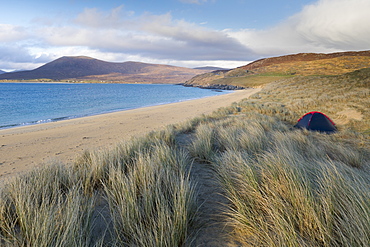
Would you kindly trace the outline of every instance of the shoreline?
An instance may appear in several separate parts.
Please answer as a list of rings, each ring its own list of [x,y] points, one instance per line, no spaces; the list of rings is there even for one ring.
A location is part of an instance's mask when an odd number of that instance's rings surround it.
[[[178,98],[174,98],[172,94],[167,100],[161,99],[157,99],[153,101],[143,102],[139,101],[135,104],[126,104],[121,102],[119,106],[115,103],[113,105],[103,108],[98,108],[98,110],[94,110],[87,108],[86,109],[82,107],[80,113],[76,112],[76,110],[67,112],[59,111],[59,114],[53,116],[44,114],[33,116],[28,117],[20,116],[7,120],[6,118],[5,122],[0,123],[0,130],[9,129],[26,126],[29,126],[72,119],[87,117],[105,114],[141,108],[180,102],[199,99],[207,97],[211,97],[220,94],[228,94],[233,92],[229,90],[209,90],[208,89],[209,93],[205,95],[201,93],[194,93],[193,95],[183,96],[179,96]],[[21,82],[15,82],[6,84],[38,84],[51,85],[56,84],[71,85],[75,85],[77,84],[82,85],[87,83],[75,83],[49,82],[45,83]],[[139,85],[146,86],[144,85],[163,86],[170,86],[185,87],[181,85],[177,84],[172,85],[166,84],[156,84],[133,83],[125,85]],[[107,83],[88,83],[96,85],[97,84],[104,85]],[[119,84],[117,83],[109,83],[112,84]],[[155,87],[158,89],[159,87]]]
[[[182,100],[176,102],[166,103],[162,103],[144,106],[136,108],[132,108],[117,110],[108,111],[89,115],[81,115],[71,116],[59,117],[54,119],[36,120],[38,121],[29,122],[22,124],[14,124],[6,126],[0,126],[0,131],[5,130],[9,130],[17,128],[28,127],[29,127],[42,124],[52,123],[56,123],[62,121],[78,119],[92,117],[97,116],[114,113],[122,112],[144,108],[154,107],[157,106],[166,105],[184,102],[202,99],[210,97],[216,97],[214,96],[204,96],[206,97],[192,99]],[[219,95],[215,95],[218,96],[224,95],[233,93],[235,92],[231,92],[223,94]],[[1,148],[1,143],[0,146]]]
[[[171,124],[176,124],[204,114],[209,114],[221,107],[225,107],[246,98],[260,90],[261,89],[249,89],[245,90],[240,90],[232,93],[173,103],[146,107],[103,114],[27,126],[22,126],[0,130],[0,181],[31,170],[45,163],[53,161],[61,162],[65,164],[70,164],[80,155],[87,150],[93,150],[106,149],[113,146],[122,141],[126,141],[135,136],[142,136],[151,131],[159,130]]]

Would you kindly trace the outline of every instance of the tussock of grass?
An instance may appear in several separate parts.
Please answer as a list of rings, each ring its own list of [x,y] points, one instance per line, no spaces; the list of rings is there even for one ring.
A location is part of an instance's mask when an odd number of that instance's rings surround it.
[[[154,149],[152,154],[138,154],[133,164],[129,167],[127,172],[121,169],[114,167],[110,169],[107,181],[103,183],[105,192],[106,192],[117,238],[122,245],[137,246],[179,246],[184,243],[188,236],[190,222],[195,209],[192,186],[187,182],[188,180],[184,167],[189,165],[190,161],[184,152],[171,150],[168,146],[158,146]]]
[[[208,125],[199,125],[196,132],[196,140],[192,142],[192,144],[190,147],[190,153],[191,153],[193,157],[197,157],[199,159],[203,161],[212,160],[212,156],[214,155],[214,131],[212,127]]]
[[[1,222],[0,233],[2,244],[12,246],[82,246],[90,243],[91,237],[92,215],[95,196],[90,196],[86,197],[83,192],[81,184],[76,179],[72,173],[60,166],[55,165],[36,170],[27,175],[19,178],[4,190],[0,200],[2,205],[0,214]]]

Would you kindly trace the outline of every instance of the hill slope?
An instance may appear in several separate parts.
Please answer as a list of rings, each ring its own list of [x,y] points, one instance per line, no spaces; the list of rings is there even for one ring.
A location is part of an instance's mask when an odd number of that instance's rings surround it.
[[[206,70],[210,71],[209,70],[213,71],[220,70],[230,70],[226,68],[216,67],[210,66],[207,66],[203,67],[197,67],[193,69]]]
[[[196,75],[204,72],[203,70],[199,70],[172,66],[167,65],[151,64],[136,62],[130,62],[116,63],[103,61],[88,57],[78,56],[80,57],[62,57],[33,70],[9,73],[7,73],[0,75],[0,79],[17,80],[27,80],[44,79],[59,80],[102,81],[152,83],[180,83],[191,78]]]
[[[305,76],[316,75],[339,75],[345,73],[351,72],[356,70],[370,67],[370,51],[362,51],[358,52],[344,52],[327,54],[313,53],[303,53],[291,55],[261,59],[244,66],[234,69],[226,71],[215,71],[197,76],[186,82],[185,85],[206,85],[219,84],[249,87],[258,86],[274,81],[283,77],[289,77],[297,75]]]

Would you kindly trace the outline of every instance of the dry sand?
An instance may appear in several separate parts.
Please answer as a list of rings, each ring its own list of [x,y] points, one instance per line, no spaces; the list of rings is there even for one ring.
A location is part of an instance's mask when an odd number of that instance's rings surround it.
[[[161,129],[167,125],[179,123],[203,114],[208,114],[221,107],[229,106],[232,102],[237,102],[259,91],[261,89],[249,89],[239,91],[229,94],[182,102],[118,112],[63,121],[16,128],[10,129],[0,130],[0,181],[20,173],[28,171],[42,164],[50,161],[57,160],[67,164],[72,162],[85,150],[94,150],[109,147],[121,141],[128,140],[133,136],[138,136],[143,135],[151,131]]]

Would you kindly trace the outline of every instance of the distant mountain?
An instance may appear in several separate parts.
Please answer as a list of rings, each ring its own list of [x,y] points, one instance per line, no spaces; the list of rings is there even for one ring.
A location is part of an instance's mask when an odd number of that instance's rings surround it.
[[[0,70],[0,74],[7,73],[4,71]]]
[[[195,86],[222,85],[230,85],[246,87],[253,87],[258,86],[287,77],[296,76],[329,75],[338,75],[365,68],[370,68],[370,51],[360,51],[356,52],[342,52],[326,54],[318,53],[302,53],[261,59],[240,67],[234,69],[222,71],[214,71],[196,76],[184,83],[184,85]]]
[[[84,56],[79,56],[77,57],[62,57],[33,70],[16,72],[1,74],[0,79],[17,80],[32,80],[39,79],[62,80],[91,81],[97,81],[137,83],[167,83],[172,84],[181,83],[199,74],[204,73],[204,71],[194,69],[165,65],[151,64],[136,62],[126,62],[118,63],[108,62]]]
[[[20,72],[29,71],[24,69],[23,69],[20,69],[12,71],[13,72]]]

